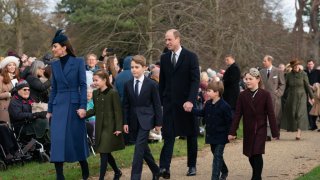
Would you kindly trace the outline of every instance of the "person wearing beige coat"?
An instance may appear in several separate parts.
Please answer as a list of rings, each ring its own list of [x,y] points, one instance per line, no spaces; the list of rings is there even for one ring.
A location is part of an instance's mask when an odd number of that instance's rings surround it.
[[[13,83],[18,82],[19,76],[19,69],[18,71],[19,63],[19,59],[13,56],[9,56],[5,58],[0,62],[1,75],[0,76],[0,121],[2,121],[10,123],[10,120],[8,111],[8,107],[10,102],[11,96],[11,91],[14,87]]]

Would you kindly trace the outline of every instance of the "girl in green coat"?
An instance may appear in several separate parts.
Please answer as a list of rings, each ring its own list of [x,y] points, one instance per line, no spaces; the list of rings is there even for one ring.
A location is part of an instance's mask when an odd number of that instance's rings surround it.
[[[121,134],[123,124],[122,121],[122,113],[120,99],[118,94],[112,87],[109,81],[109,77],[107,73],[102,70],[97,70],[93,75],[93,83],[97,89],[93,92],[93,96],[94,108],[87,111],[87,118],[94,115],[96,116],[95,135],[96,151],[100,153],[100,180],[103,180],[106,172],[107,164],[108,162],[115,172],[114,179],[115,180],[119,179],[122,174],[120,170],[117,166],[114,158],[111,153],[112,152],[118,150],[124,149],[124,143],[122,133]]]

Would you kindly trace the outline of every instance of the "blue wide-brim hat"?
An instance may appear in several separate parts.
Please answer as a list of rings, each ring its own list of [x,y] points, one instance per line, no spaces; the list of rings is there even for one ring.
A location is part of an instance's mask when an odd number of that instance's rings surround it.
[[[60,43],[60,44],[65,42],[69,39],[68,38],[63,32],[63,29],[61,29],[56,32],[54,37],[52,41],[52,45],[56,43]]]

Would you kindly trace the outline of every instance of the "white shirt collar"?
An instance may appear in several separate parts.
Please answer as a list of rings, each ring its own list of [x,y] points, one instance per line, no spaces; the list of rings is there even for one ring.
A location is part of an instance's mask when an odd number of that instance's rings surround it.
[[[179,57],[182,50],[182,47],[180,45],[179,48],[176,52],[173,53],[175,53],[177,57]]]
[[[266,69],[270,71],[271,71],[273,66],[272,66],[268,68]]]
[[[140,78],[135,78],[134,76],[134,85],[136,82],[136,80],[139,80],[140,83],[143,83],[145,77],[144,76],[143,74]]]

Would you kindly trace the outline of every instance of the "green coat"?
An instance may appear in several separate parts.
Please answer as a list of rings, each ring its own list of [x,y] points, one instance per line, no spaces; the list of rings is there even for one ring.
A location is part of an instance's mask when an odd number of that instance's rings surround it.
[[[95,135],[95,139],[96,151],[100,153],[109,153],[118,150],[124,149],[124,142],[122,133],[117,136],[113,134],[116,131],[122,131],[123,127],[123,119],[121,105],[119,95],[114,89],[108,88],[104,91],[100,93],[100,90],[94,90],[93,95],[94,108],[87,111],[87,118],[94,115],[96,116]]]
[[[297,129],[306,130],[308,129],[308,119],[307,104],[308,96],[313,99],[313,94],[311,89],[309,86],[308,78],[305,72],[301,71],[297,73],[292,71],[286,75],[286,87],[284,95],[285,99],[285,102],[283,114],[283,120],[281,123],[281,128],[285,129],[289,131],[296,131]]]

